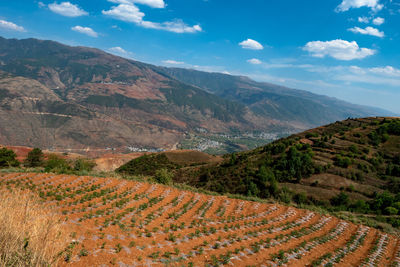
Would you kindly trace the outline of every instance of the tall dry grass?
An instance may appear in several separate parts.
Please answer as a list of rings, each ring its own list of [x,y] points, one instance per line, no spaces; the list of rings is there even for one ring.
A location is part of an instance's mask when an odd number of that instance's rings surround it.
[[[61,252],[66,248],[68,241],[67,234],[64,230],[60,217],[56,215],[53,209],[40,203],[39,199],[27,191],[22,191],[14,189],[12,192],[5,190],[0,190],[0,266],[51,266],[56,265]]]

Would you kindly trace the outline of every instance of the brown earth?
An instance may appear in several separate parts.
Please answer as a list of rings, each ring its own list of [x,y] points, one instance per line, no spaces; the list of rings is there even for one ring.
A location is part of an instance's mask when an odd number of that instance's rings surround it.
[[[58,262],[62,266],[93,266],[128,265],[141,266],[145,265],[160,266],[167,264],[174,266],[187,265],[191,262],[196,266],[210,264],[242,266],[267,264],[272,263],[277,264],[300,246],[315,246],[309,252],[305,252],[301,258],[289,258],[289,266],[308,266],[322,255],[334,249],[343,247],[359,226],[345,222],[334,217],[272,203],[260,203],[228,198],[224,196],[211,196],[153,184],[107,178],[83,177],[47,174],[0,173],[0,188],[22,187],[40,195],[44,202],[54,205],[71,231],[70,241],[74,241],[73,248]],[[354,251],[345,254],[339,266],[349,266],[361,264],[372,252],[372,243],[380,231],[370,228],[367,237],[361,246]],[[382,249],[385,256],[377,260],[377,266],[386,266],[393,261],[392,255],[398,255],[398,238],[389,234],[389,244]],[[336,233],[341,233],[323,244],[324,237]],[[313,244],[314,240],[322,240],[321,243]],[[282,252],[283,257],[274,257]],[[340,225],[345,225],[344,229],[340,231]]]

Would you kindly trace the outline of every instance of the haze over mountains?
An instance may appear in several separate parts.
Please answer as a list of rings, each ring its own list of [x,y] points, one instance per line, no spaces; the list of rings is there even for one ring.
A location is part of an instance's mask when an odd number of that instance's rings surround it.
[[[349,117],[362,117],[392,114],[384,110],[351,104],[336,99],[265,83],[259,83],[244,77],[182,69],[159,67],[115,56],[94,48],[66,46],[55,42],[32,39],[19,40],[0,38],[0,143],[7,145],[26,145],[47,148],[119,148],[129,146],[163,148],[172,148],[181,142],[187,134],[199,132],[228,134],[235,133],[264,132],[284,133],[299,131]]]

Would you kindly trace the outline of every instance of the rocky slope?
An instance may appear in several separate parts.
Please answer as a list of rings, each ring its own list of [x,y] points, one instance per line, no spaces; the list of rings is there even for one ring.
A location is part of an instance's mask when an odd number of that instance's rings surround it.
[[[189,134],[194,132],[221,133],[225,134],[243,132],[291,132],[350,116],[364,116],[375,114],[375,110],[362,108],[338,101],[322,101],[323,97],[318,97],[306,92],[277,87],[268,91],[265,84],[259,84],[243,77],[225,76],[221,79],[213,79],[210,75],[220,77],[220,75],[196,72],[171,70],[111,55],[100,50],[86,47],[71,47],[51,41],[5,39],[0,37],[0,143],[8,145],[19,145],[36,146],[46,149],[73,149],[77,152],[89,149],[123,148],[128,146],[143,148],[173,148]]]

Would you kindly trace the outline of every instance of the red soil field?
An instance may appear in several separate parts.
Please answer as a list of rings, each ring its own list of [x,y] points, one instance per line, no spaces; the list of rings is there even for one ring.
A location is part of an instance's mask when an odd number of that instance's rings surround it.
[[[331,216],[271,203],[260,203],[228,198],[224,196],[211,196],[154,184],[108,178],[82,177],[64,175],[29,173],[0,173],[0,187],[10,189],[16,187],[32,191],[40,196],[44,202],[56,206],[70,233],[71,245],[59,262],[60,266],[215,266],[223,265],[240,266],[400,266],[400,243],[398,238],[369,227],[353,224]]]

